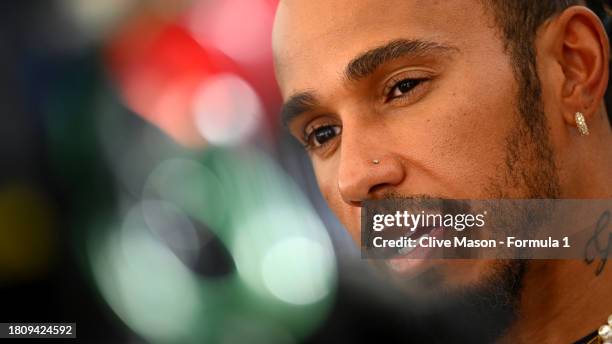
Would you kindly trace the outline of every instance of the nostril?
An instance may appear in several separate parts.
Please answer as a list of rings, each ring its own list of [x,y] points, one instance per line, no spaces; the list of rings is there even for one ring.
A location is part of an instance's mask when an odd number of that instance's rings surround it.
[[[384,198],[387,195],[391,193],[390,190],[392,189],[392,185],[387,183],[380,183],[382,184],[373,185],[375,186],[371,187],[368,193],[369,198],[376,199]]]
[[[360,201],[350,201],[348,202],[351,206],[358,207],[362,207],[362,202]]]
[[[382,198],[400,186],[405,179],[406,173],[402,158],[380,152],[374,156],[381,158],[378,164],[374,164],[371,159],[367,159],[362,151],[356,149],[353,151],[343,148],[337,172],[337,186],[341,197],[345,204],[356,207],[363,207],[363,200]],[[347,143],[343,137],[343,144]]]

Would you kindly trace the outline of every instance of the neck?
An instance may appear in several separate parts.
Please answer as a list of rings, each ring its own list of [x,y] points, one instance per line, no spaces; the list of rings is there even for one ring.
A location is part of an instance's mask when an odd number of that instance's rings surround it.
[[[520,302],[519,315],[515,323],[509,330],[507,335],[502,342],[515,343],[572,343],[597,329],[601,325],[605,322],[612,309],[612,266],[607,266],[599,275],[595,275],[597,261],[590,265],[580,260],[548,261],[531,261],[528,265],[524,280],[524,287]]]

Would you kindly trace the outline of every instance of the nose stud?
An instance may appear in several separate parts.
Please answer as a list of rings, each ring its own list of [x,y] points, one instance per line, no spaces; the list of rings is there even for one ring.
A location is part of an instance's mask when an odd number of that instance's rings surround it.
[[[371,161],[373,162],[372,163],[376,165],[377,165],[381,162],[380,161],[375,159]]]

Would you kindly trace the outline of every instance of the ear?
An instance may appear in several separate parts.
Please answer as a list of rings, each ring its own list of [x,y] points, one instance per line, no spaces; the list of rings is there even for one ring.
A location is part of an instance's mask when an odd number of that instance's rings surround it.
[[[602,24],[597,16],[587,8],[582,6],[572,6],[561,13],[551,25],[554,29],[552,44],[552,51],[562,70],[561,105],[564,120],[567,125],[576,127],[575,112],[582,112],[587,123],[594,118],[601,106],[608,82],[609,55],[610,51],[608,38]]]

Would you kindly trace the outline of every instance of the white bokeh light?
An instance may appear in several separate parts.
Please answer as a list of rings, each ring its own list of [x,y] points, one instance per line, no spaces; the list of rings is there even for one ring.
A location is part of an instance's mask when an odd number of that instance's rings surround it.
[[[78,0],[59,0],[54,2],[67,17],[71,30],[71,39],[67,40],[62,40],[54,39],[52,44],[57,44],[64,47],[79,47],[83,48],[90,44],[103,40],[112,30],[116,28],[123,18],[133,10],[138,3],[138,0],[110,0],[100,1]],[[56,26],[54,30],[61,29]],[[64,21],[61,25],[67,25]]]
[[[212,227],[222,227],[229,210],[226,205],[227,202],[221,188],[221,181],[213,170],[196,160],[184,158],[172,158],[164,161],[157,165],[147,178],[142,194],[143,199],[159,198],[175,205],[184,213],[199,221]]]
[[[262,106],[259,98],[251,86],[241,78],[232,74],[222,74],[205,80],[196,92],[194,98],[193,107],[194,119],[199,132],[210,143],[222,145],[235,144],[246,140],[255,132],[262,117]]]
[[[319,301],[329,293],[331,287],[332,275],[334,271],[334,260],[331,253],[326,250],[320,243],[307,238],[298,237],[286,239],[278,243],[268,252],[263,260],[262,269],[262,275],[265,285],[272,294],[283,301],[293,304],[302,305],[310,304]]]
[[[127,215],[120,231],[114,230],[91,250],[94,276],[101,290],[103,296],[117,315],[133,330],[153,342],[170,342],[189,337],[192,323],[199,311],[200,301],[197,281],[190,272],[167,247],[153,237],[145,227],[141,214],[141,205],[135,205]]]
[[[164,201],[156,200],[142,200],[142,212],[144,220],[148,228],[154,235],[154,237],[169,246],[173,253],[183,261],[195,265],[200,247],[199,237],[196,229],[187,215],[182,212],[179,208],[172,204]]]

